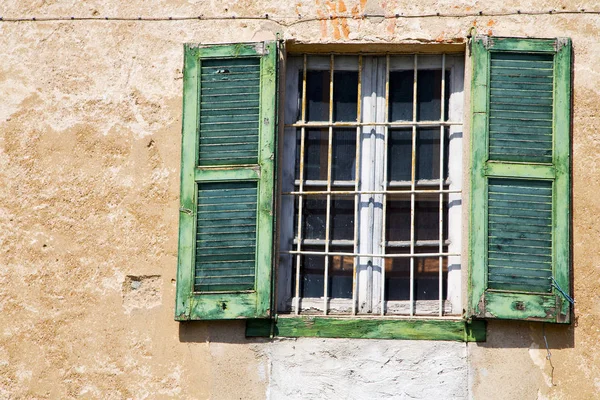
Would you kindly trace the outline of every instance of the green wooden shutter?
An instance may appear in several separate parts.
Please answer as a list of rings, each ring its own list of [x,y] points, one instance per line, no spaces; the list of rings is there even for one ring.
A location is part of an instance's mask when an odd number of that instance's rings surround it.
[[[181,198],[176,308],[175,315],[176,320],[263,318],[270,316],[271,281],[273,238],[273,206],[276,109],[276,42],[205,46],[201,45],[185,45],[184,90],[181,177]]]
[[[570,115],[571,43],[569,39],[525,39],[476,36],[472,43],[473,70],[472,91],[470,240],[470,316],[485,318],[520,319],[566,323],[570,320],[569,287],[570,161]]]

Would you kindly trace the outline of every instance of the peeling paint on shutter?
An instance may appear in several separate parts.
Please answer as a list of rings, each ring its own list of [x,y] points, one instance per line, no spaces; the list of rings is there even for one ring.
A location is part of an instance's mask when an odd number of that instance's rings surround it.
[[[277,55],[276,42],[222,45],[185,45],[183,134],[182,149],[181,195],[176,314],[176,320],[201,319],[268,318],[270,313],[273,236],[273,208],[276,111],[276,71]]]
[[[570,309],[566,297],[553,285],[556,281],[568,296],[570,264],[569,248],[570,198],[570,39],[538,39],[492,38],[477,36],[472,43],[473,60],[471,147],[471,187],[469,289],[469,315],[482,318],[521,319],[563,323],[570,321]]]

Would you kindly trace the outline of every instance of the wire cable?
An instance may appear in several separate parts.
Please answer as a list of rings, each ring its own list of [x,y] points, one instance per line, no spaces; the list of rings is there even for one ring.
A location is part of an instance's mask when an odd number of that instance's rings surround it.
[[[18,17],[0,17],[0,23],[21,22],[57,22],[80,21],[107,21],[140,22],[188,21],[195,20],[201,21],[238,20],[267,20],[282,26],[287,27],[301,23],[316,22],[341,19],[354,19],[358,20],[379,19],[450,18],[494,17],[513,16],[565,15],[579,15],[583,14],[600,15],[600,10],[588,10],[584,9],[570,10],[551,10],[525,10],[503,11],[479,11],[459,13],[445,13],[439,12],[433,13],[411,14],[398,13],[392,14],[331,14],[327,16],[304,17],[300,14],[293,16],[274,16],[267,14],[248,16],[207,16],[203,15],[191,16],[146,16],[130,17],[108,16],[62,16]]]

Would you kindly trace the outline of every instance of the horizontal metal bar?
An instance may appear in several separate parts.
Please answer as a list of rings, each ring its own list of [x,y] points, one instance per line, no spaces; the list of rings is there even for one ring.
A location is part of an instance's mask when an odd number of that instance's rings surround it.
[[[353,180],[334,180],[331,182],[331,186],[338,187],[351,186],[355,186],[355,181]],[[303,184],[305,185],[303,186],[327,186],[327,181],[325,180],[304,180]],[[293,182],[295,186],[299,186],[301,181],[297,179]]]
[[[337,314],[334,316],[330,316],[329,319],[336,319],[343,320],[348,319],[375,320],[379,320],[383,319],[388,320],[405,320],[409,321],[418,320],[443,320],[464,321],[463,317],[459,315],[447,315],[440,317],[436,315],[416,315],[412,316],[396,314],[382,316],[379,314],[358,314],[354,315],[346,314]],[[291,313],[280,312],[277,318],[288,319],[296,317]]]
[[[457,193],[461,193],[461,190],[457,189],[449,190],[424,189],[418,190],[404,190],[400,191],[396,190],[370,191],[337,191],[333,190],[313,191],[303,191],[283,192],[282,195],[343,195],[366,194],[422,194]]]
[[[463,125],[463,122],[457,121],[422,121],[414,122],[410,121],[384,122],[338,122],[316,121],[310,122],[299,122],[283,125],[286,127],[304,127],[308,128],[312,127],[316,128],[341,127],[374,126],[401,127],[428,127],[451,126],[458,126]]]
[[[326,244],[324,239],[302,239],[302,245],[309,246],[317,246]],[[416,247],[438,246],[439,243],[438,240],[418,240],[414,243]],[[407,247],[410,245],[410,241],[386,241],[384,246],[391,247]],[[330,240],[330,246],[352,246],[355,242],[352,240]],[[447,246],[452,243],[450,240],[444,240],[442,244],[443,246]],[[293,244],[297,244],[298,242],[297,238],[294,237]]]
[[[315,246],[324,245],[326,241],[325,239],[302,239],[302,245],[310,246],[315,245]],[[352,246],[354,245],[354,241],[352,240],[330,240],[329,242],[331,246]],[[293,244],[297,244],[299,239],[295,238],[294,237]]]
[[[303,251],[292,250],[288,251],[281,251],[282,254],[289,254],[312,255],[335,256],[361,257],[386,258],[408,258],[413,257],[418,258],[435,257],[439,257],[460,256],[460,253],[417,253],[395,254],[376,254],[349,252],[338,252],[310,251]]]
[[[411,187],[411,180],[392,180],[388,182],[387,186],[392,187]],[[416,181],[416,186],[439,186],[439,179],[421,179]],[[338,187],[351,186],[355,186],[355,180],[335,180],[331,182],[331,186]],[[327,180],[304,180],[304,186],[327,186]],[[294,186],[299,186],[301,181],[297,178],[294,182]],[[447,179],[443,181],[443,185],[449,185],[451,180]]]

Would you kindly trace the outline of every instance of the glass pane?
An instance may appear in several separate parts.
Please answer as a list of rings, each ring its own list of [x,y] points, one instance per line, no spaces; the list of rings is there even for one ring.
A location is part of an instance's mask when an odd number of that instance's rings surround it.
[[[302,235],[304,239],[325,239],[326,217],[326,197],[306,196],[303,198]],[[296,205],[295,220],[297,220],[297,207]]]
[[[352,299],[352,278],[354,261],[354,257],[350,256],[330,256],[329,267],[329,296],[333,298],[345,298]],[[344,251],[351,252],[353,248],[349,247],[350,248],[332,248],[332,251]]]
[[[413,99],[413,88],[414,70],[405,70],[403,71],[390,71],[389,76],[389,121],[412,121]]]
[[[440,121],[441,105],[440,101],[441,95],[441,69],[429,70],[419,70],[417,74],[417,121]],[[445,115],[444,120],[447,120],[447,115],[449,95],[449,71],[446,71],[445,106]]]
[[[425,196],[421,195],[415,200],[415,240],[438,240],[439,236],[440,217],[439,202],[439,196],[434,195],[428,196],[424,199]],[[415,251],[424,252],[416,248]]]
[[[412,134],[411,129],[390,129],[388,132],[388,179],[391,181],[411,181]]]
[[[334,180],[355,180],[355,167],[356,145],[356,129],[333,129],[332,178]]]
[[[386,208],[387,212],[386,219],[386,241],[410,241],[410,194],[388,194],[387,199]],[[439,195],[435,194],[429,195],[420,194],[415,196],[415,241],[433,240],[437,241],[439,238]],[[443,211],[444,225],[443,238],[447,239],[447,195],[445,195],[443,201]],[[424,248],[415,243],[415,252],[424,252]]]
[[[354,236],[354,215],[355,217],[354,208],[354,196],[346,196],[342,197],[334,196],[332,202],[330,211],[332,220],[330,224],[331,226],[330,238],[333,240],[352,240]]]
[[[329,256],[328,279],[329,297],[334,298],[352,298],[352,278],[354,257],[350,256]],[[325,256],[319,255],[303,255],[301,258],[301,277],[300,296],[308,298],[318,298],[323,297],[324,289],[324,284]],[[336,252],[347,251],[351,251],[351,248],[341,247],[335,247],[330,250]],[[308,251],[324,251],[324,247],[316,246],[311,246],[306,249]]]
[[[387,241],[410,241],[410,194],[394,195],[388,195],[386,205],[386,231],[385,233]]]
[[[300,274],[301,272],[300,296],[306,298],[323,297],[324,289],[324,262],[325,256],[319,255],[304,255],[300,257],[301,263]],[[305,250],[322,251],[325,249],[321,247],[312,247]]]
[[[422,257],[420,258],[414,258],[414,296],[415,300],[439,300],[439,257]],[[410,258],[391,258],[386,260],[385,290],[386,294],[386,300],[410,300]],[[443,256],[442,267],[443,269],[442,276],[443,299],[447,298],[447,258]],[[402,253],[406,254],[409,250],[389,249],[390,253],[400,254]],[[429,247],[426,252],[437,252],[437,248]],[[418,315],[419,311],[417,308],[416,312]]]
[[[357,111],[358,81],[358,71],[334,71],[334,82],[333,105],[334,121],[356,121]]]
[[[307,121],[329,121],[329,91],[330,87],[329,83],[330,75],[330,70],[307,70],[306,95],[307,95],[306,114]]]
[[[439,300],[439,257],[415,258],[415,276],[414,295],[416,300]],[[442,275],[442,280],[443,298],[447,298],[447,257],[442,257],[442,266],[443,270]],[[432,252],[437,251],[437,249],[428,249]],[[418,314],[420,310],[416,310]]]
[[[387,258],[385,261],[385,300],[410,300],[410,258]],[[390,248],[386,247],[386,254],[409,254],[409,249]]]
[[[327,180],[328,139],[329,135],[328,129],[305,129],[305,151],[304,178],[307,180]],[[297,144],[299,149],[300,143],[300,135],[298,134]],[[299,163],[297,162],[297,170],[299,171]],[[297,154],[301,154],[298,149]],[[299,172],[296,175],[299,176]]]
[[[354,200],[353,196],[345,196],[343,197],[335,196],[331,199],[330,216],[330,239],[335,240],[353,240],[354,234]],[[303,226],[302,237],[305,239],[325,239],[326,225],[326,204],[327,200],[325,195],[310,195],[303,198]],[[294,221],[297,221],[298,209],[298,199],[296,199]],[[309,188],[305,190],[317,190],[320,188]]]
[[[417,128],[416,159],[416,180],[430,180],[434,179],[439,180],[440,174],[439,164],[440,138],[440,128]]]

